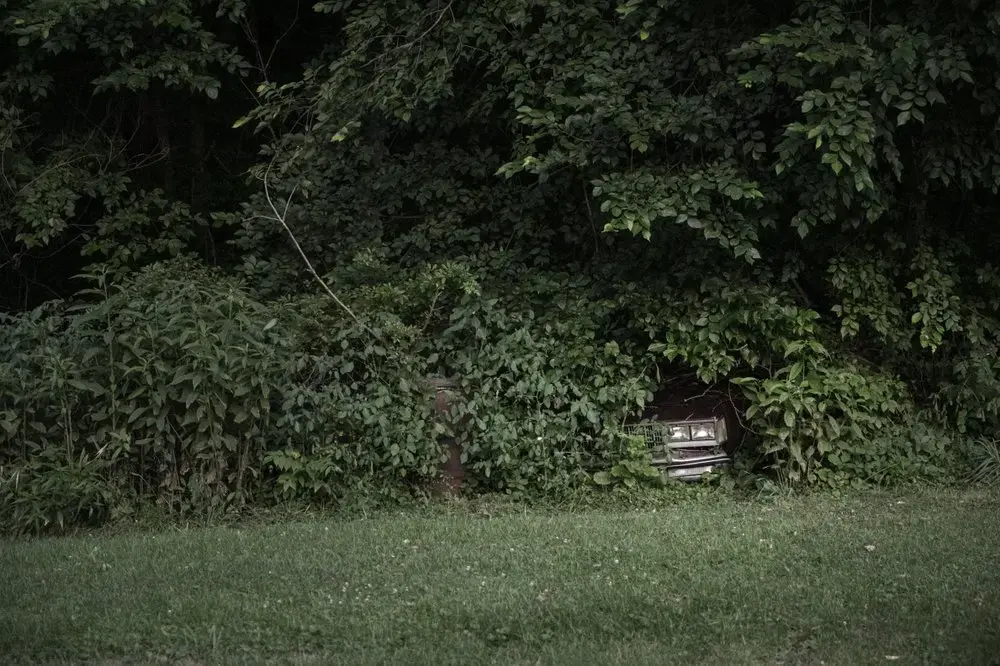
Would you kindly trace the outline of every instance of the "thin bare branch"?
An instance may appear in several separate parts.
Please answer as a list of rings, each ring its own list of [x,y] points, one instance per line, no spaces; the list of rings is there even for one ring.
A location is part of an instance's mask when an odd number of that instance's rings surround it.
[[[304,262],[309,272],[333,301],[350,316],[352,320],[370,333],[372,331],[363,324],[353,311],[342,301],[319,274],[302,247],[287,221],[288,212],[298,186],[294,186],[285,201],[281,213],[271,194],[269,180],[270,173],[274,162],[272,160],[268,165],[263,175],[263,182],[265,197],[273,215],[269,218],[279,223],[286,233]]]

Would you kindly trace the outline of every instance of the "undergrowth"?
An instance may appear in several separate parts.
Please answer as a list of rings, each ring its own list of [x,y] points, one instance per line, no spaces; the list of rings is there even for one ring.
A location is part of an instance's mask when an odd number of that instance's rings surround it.
[[[326,300],[308,295],[262,302],[239,280],[183,260],[158,264],[116,282],[99,273],[75,303],[53,303],[5,321],[0,329],[0,521],[8,533],[39,533],[130,519],[143,505],[153,505],[178,520],[217,521],[283,503],[339,508],[392,506],[421,501],[434,489],[445,456],[441,438],[454,438],[461,446],[467,494],[498,493],[526,501],[542,500],[643,502],[627,492],[647,489],[662,498],[712,492],[770,495],[792,488],[945,481],[956,478],[956,442],[944,420],[930,419],[902,383],[823,346],[816,318],[794,307],[778,307],[728,330],[729,342],[710,328],[725,324],[678,300],[660,319],[641,319],[634,300],[600,299],[589,282],[568,276],[549,283],[533,278],[523,285],[540,303],[559,302],[558,312],[511,295],[484,296],[474,278],[454,268],[416,274],[410,287],[440,292],[404,316],[400,304],[411,292],[358,288],[357,299],[368,293],[373,313],[353,322]],[[739,472],[715,479],[716,490],[665,484],[645,453],[619,427],[650,404],[666,370],[686,367],[707,385],[726,385],[745,400],[749,436],[737,459]],[[435,416],[429,376],[455,377],[457,383],[448,413]],[[973,480],[995,483],[996,468],[983,445]],[[746,351],[721,365],[717,351],[738,342]],[[758,309],[761,294],[725,297]],[[666,332],[669,345],[649,344]],[[786,365],[769,371],[778,357]]]

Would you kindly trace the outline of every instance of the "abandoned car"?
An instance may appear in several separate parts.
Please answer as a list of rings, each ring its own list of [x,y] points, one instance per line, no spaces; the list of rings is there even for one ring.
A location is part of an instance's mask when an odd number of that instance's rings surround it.
[[[713,471],[727,467],[731,464],[733,451],[739,443],[741,428],[734,405],[727,395],[711,392],[693,397],[682,398],[675,392],[660,392],[645,412],[641,420],[625,425],[627,434],[644,438],[652,454],[652,464],[666,472],[669,477],[685,480],[696,480]]]

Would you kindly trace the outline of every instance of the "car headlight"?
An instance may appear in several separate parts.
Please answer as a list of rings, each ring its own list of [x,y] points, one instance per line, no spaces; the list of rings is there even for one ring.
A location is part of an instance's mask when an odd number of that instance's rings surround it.
[[[712,440],[716,439],[716,428],[714,423],[700,423],[692,425],[691,429],[691,438],[694,440]]]
[[[684,425],[672,425],[669,429],[669,438],[671,442],[686,441],[690,441],[691,437],[691,427]]]

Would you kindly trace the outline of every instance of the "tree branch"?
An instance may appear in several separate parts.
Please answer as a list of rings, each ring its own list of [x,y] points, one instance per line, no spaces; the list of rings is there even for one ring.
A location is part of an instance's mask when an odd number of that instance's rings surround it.
[[[287,222],[287,214],[298,185],[294,186],[285,201],[281,213],[270,193],[269,176],[273,164],[273,160],[269,164],[262,177],[265,197],[273,215],[266,218],[278,222],[283,228],[307,267],[310,274],[318,282],[329,297],[343,310],[348,314],[353,321],[370,333],[370,329],[362,323],[356,315],[334,292],[323,278],[318,273],[297,239]]]

